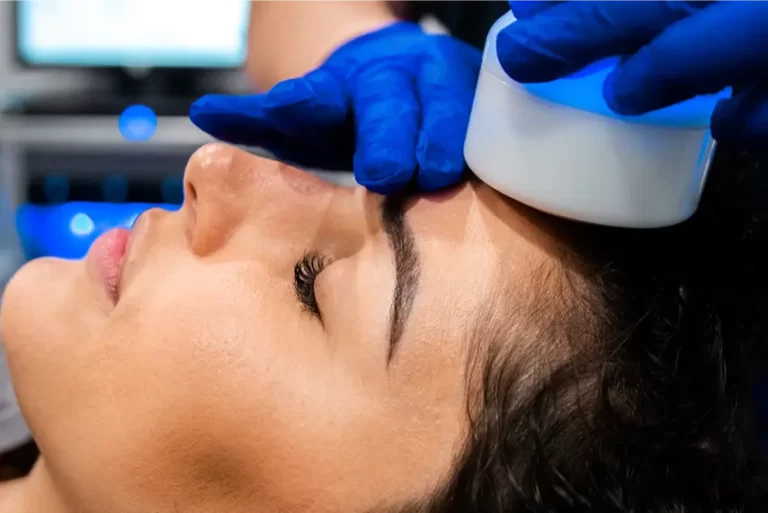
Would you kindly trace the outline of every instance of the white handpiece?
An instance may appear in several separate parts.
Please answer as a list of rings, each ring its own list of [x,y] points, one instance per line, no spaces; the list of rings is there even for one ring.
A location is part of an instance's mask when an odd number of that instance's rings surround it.
[[[616,61],[607,61],[572,77],[549,83],[523,86],[510,79],[499,64],[496,51],[496,36],[500,30],[516,20],[511,12],[496,21],[488,36],[464,149],[465,159],[476,176],[503,194],[539,210],[563,217],[590,223],[619,227],[654,228],[677,224],[689,218],[697,208],[715,146],[709,132],[709,117],[716,102],[724,94],[701,97],[639,117],[621,117],[609,110],[602,97],[602,83]]]

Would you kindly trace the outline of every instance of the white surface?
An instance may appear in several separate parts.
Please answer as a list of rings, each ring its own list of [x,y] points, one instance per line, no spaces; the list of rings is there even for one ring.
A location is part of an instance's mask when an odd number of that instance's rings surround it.
[[[661,227],[682,222],[693,214],[698,204],[715,144],[706,129],[687,129],[631,123],[555,104],[532,95],[501,73],[495,50],[497,32],[515,19],[508,15],[500,19],[489,34],[464,150],[468,165],[478,177],[505,195],[543,211],[563,217],[604,225],[641,228]]]
[[[98,74],[81,70],[55,70],[25,69],[16,62],[13,51],[13,13],[12,2],[0,0],[0,106],[6,96],[22,93],[29,96],[38,93],[62,93],[70,91],[81,91],[91,89],[96,89],[105,85],[104,77]],[[213,91],[245,91],[250,89],[244,74],[239,71],[217,73],[207,78],[209,88]],[[183,10],[179,10],[179,16],[183,16]],[[173,3],[177,8],[179,4]]]
[[[245,55],[248,3],[243,0],[226,0],[213,4],[207,1],[186,1],[182,17],[177,4],[152,0],[91,0],[74,2],[70,0],[25,0],[20,6],[23,23],[18,33],[22,51],[29,60],[46,64],[87,65],[107,65],[129,67],[146,67],[156,65],[217,65],[236,66],[242,63]]]
[[[0,102],[5,95],[18,91],[33,93],[43,91],[63,91],[72,90],[90,85],[87,77],[83,72],[70,71],[66,72],[60,71],[32,71],[22,70],[14,60],[13,49],[13,33],[12,17],[13,11],[12,2],[0,0]],[[53,76],[56,80],[51,80]]]

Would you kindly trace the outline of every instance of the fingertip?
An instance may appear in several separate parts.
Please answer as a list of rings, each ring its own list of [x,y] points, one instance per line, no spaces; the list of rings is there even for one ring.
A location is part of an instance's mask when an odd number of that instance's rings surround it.
[[[425,173],[421,170],[417,176],[417,184],[420,191],[427,192],[433,192],[451,187],[460,183],[463,177],[463,167],[459,168],[452,168],[447,170],[443,170],[439,172]]]
[[[354,173],[356,181],[368,189],[379,194],[390,194],[403,189],[411,180],[415,172],[416,164],[406,159],[391,158],[393,156],[383,153],[374,157],[355,155],[353,161]]]
[[[261,106],[262,96],[258,95],[237,96],[231,95],[208,95],[199,99],[190,106],[189,119],[198,128],[214,138],[233,144],[251,144],[258,141],[273,129],[266,120]]]
[[[520,21],[509,26],[498,33],[496,45],[498,58],[503,70],[514,80],[521,83],[527,83],[548,82],[567,75],[579,69],[573,63],[552,51],[547,49],[545,44],[538,43],[533,35],[532,22]]]
[[[410,182],[417,168],[415,151],[421,107],[415,93],[412,78],[401,70],[385,66],[371,66],[359,75],[353,95],[356,151],[354,157],[354,170],[357,181],[371,190],[382,193],[401,189]]]
[[[516,28],[509,26],[498,33],[496,42],[497,56],[501,65],[503,70],[514,80],[520,82],[526,82],[535,81],[538,71],[531,66],[525,64],[530,61],[529,51],[525,43],[525,35]]]
[[[195,124],[199,126],[198,123],[203,122],[208,115],[213,114],[221,114],[225,109],[220,105],[222,104],[221,95],[207,95],[198,99],[190,105],[189,112],[189,119]]]
[[[650,56],[651,52],[646,49],[639,52],[622,63],[607,76],[603,84],[603,95],[608,106],[618,114],[630,116],[641,115],[673,104],[680,101],[687,99],[685,88],[660,87],[654,68],[654,61]]]
[[[260,94],[248,95],[235,95],[209,94],[200,98],[193,103],[190,108],[190,114],[211,113],[229,113],[233,112],[254,114],[261,111],[264,97],[265,96]]]
[[[462,178],[464,167],[463,151],[461,149],[463,145],[459,144],[455,149],[448,149],[438,144],[432,143],[426,133],[421,133],[417,147],[417,160],[419,167],[417,175],[417,184],[420,191],[431,192],[457,184]]]
[[[191,109],[202,110],[220,104],[222,98],[226,98],[226,95],[214,94],[208,94],[199,98],[192,103]]]
[[[608,75],[604,81],[602,89],[603,98],[610,109],[620,115],[624,115],[629,116],[641,113],[632,108],[631,101],[629,106],[625,103],[626,95],[617,95],[615,83],[616,77],[616,69]]]

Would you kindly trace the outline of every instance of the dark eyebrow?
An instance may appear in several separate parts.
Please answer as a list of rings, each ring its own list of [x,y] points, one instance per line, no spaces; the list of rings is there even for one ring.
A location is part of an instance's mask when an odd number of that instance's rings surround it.
[[[420,275],[420,262],[412,230],[406,219],[405,208],[409,196],[403,195],[394,195],[386,197],[382,204],[381,210],[382,224],[392,250],[394,258],[396,280],[390,312],[389,345],[387,360],[388,366],[394,357],[405,327],[408,318],[412,310],[413,302],[418,290]]]

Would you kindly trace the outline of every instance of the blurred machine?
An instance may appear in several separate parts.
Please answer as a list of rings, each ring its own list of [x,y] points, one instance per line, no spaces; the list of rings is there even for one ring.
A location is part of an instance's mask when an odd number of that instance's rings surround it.
[[[211,9],[207,3],[186,3],[182,9],[176,4],[145,0],[71,2],[66,0],[28,0],[0,6],[9,10],[10,27],[0,27],[0,33],[12,34],[12,45],[21,73],[32,72],[53,85],[63,72],[82,74],[84,86],[79,90],[58,90],[54,87],[40,88],[46,92],[9,91],[0,101],[0,172],[5,177],[2,188],[12,204],[57,205],[72,201],[118,203],[154,203],[179,204],[182,199],[181,176],[190,153],[208,139],[187,120],[188,107],[194,99],[208,92],[233,92],[229,85],[244,61],[249,3],[243,0],[227,1]]]
[[[207,138],[186,125],[185,120],[162,119],[157,133],[151,142],[126,142],[115,126],[117,121],[99,123],[100,119],[63,120],[60,125],[42,126],[48,118],[0,120],[0,156],[3,160],[0,172],[11,178],[6,190],[15,208],[5,210],[4,223],[12,223],[16,228],[26,259],[47,255],[75,258],[83,256],[90,242],[103,231],[124,223],[117,218],[122,210],[136,204],[144,208],[154,204],[180,205],[183,198],[182,176],[189,156],[200,145],[207,142]],[[82,252],[78,254],[56,252],[30,248],[61,248],[57,241],[62,238],[83,239]],[[71,212],[72,219],[89,219],[94,227],[86,232],[80,224],[57,218],[73,209],[61,209],[69,205],[80,205],[81,212]],[[16,219],[14,211],[23,211],[35,206],[36,216]],[[71,228],[71,234],[62,231],[63,224]]]
[[[50,69],[74,68],[87,70],[108,84],[100,91],[83,91],[79,94],[56,94],[19,98],[10,106],[13,110],[30,115],[118,115],[129,105],[140,104],[149,106],[159,115],[185,115],[192,100],[204,91],[200,83],[201,75],[217,71],[238,69],[243,63],[246,53],[249,3],[241,0],[218,3],[214,10],[206,3],[186,3],[182,9],[176,4],[146,0],[98,1],[75,2],[64,0],[27,0],[14,3],[14,46],[18,63],[27,68]]]

